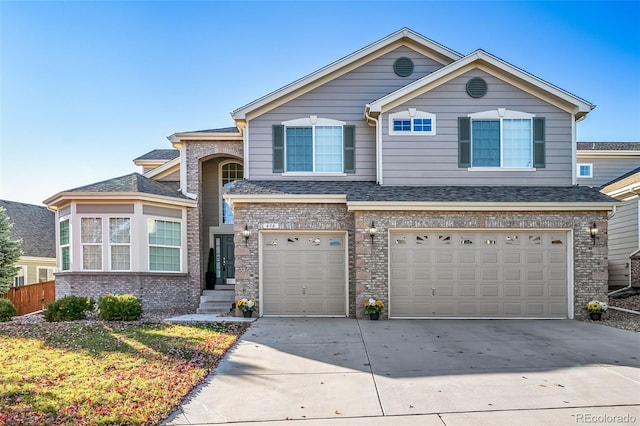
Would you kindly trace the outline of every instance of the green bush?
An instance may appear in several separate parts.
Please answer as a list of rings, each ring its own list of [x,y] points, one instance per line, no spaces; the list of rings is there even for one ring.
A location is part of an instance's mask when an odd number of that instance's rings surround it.
[[[98,302],[98,316],[100,320],[115,321],[133,321],[141,318],[143,309],[140,300],[135,296],[131,294],[118,295],[108,294],[100,298]]]
[[[81,320],[86,318],[86,311],[92,311],[96,302],[93,299],[76,296],[67,296],[49,304],[45,309],[44,314],[45,320],[51,322],[72,321]]]
[[[17,312],[15,307],[11,301],[7,299],[0,299],[0,322],[5,322],[11,320],[12,317],[16,315]]]

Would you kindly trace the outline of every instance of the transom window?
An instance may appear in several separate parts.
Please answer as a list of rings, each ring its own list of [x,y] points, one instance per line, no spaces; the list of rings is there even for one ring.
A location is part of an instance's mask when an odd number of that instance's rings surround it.
[[[577,171],[578,175],[576,175],[580,178],[592,178],[593,168],[592,164],[588,163],[578,163],[577,166]]]
[[[418,110],[414,108],[410,108],[405,111],[396,112],[389,115],[389,135],[408,135],[412,134],[417,135],[436,135],[435,120],[435,115],[430,113]]]
[[[468,115],[471,119],[471,167],[477,167],[532,168],[533,160],[533,114],[507,110],[501,109],[472,114]]]

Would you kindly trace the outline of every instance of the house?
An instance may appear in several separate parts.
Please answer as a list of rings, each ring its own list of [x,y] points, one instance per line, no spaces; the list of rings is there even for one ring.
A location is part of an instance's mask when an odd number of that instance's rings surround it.
[[[362,303],[372,297],[385,302],[384,318],[583,318],[585,303],[594,298],[607,298],[607,218],[617,201],[593,188],[577,185],[575,127],[595,106],[588,102],[480,49],[464,56],[411,30],[404,28],[232,112],[235,127],[174,133],[169,138],[179,157],[136,159],[145,174],[128,176],[138,183],[133,188],[121,181],[102,183],[58,194],[45,202],[57,211],[59,248],[66,257],[57,280],[64,292],[90,295],[117,290],[139,293],[147,310],[168,306],[194,309],[201,304],[209,249],[213,247],[219,284],[233,287],[236,297],[258,298],[260,316],[363,317]],[[131,260],[121,251],[121,271],[113,268],[113,247],[125,243]],[[127,243],[110,242],[112,220],[116,229],[126,229]],[[174,188],[160,181],[180,178]]]
[[[11,224],[10,236],[11,240],[22,240],[22,255],[16,265],[19,269],[18,275],[14,278],[14,286],[19,286],[53,280],[56,269],[55,220],[55,215],[45,207],[37,205],[5,200],[0,200],[0,208],[4,208]]]
[[[640,287],[640,211],[639,207],[640,181],[640,142],[579,142],[577,153],[577,170],[578,184],[591,186],[599,188],[603,193],[621,201],[609,218],[608,238],[609,242],[609,255],[608,264],[609,286],[612,290],[620,287],[631,286]]]

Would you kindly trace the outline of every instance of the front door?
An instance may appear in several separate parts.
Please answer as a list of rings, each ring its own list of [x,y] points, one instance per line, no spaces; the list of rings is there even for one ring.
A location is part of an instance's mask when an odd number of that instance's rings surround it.
[[[223,284],[235,284],[235,266],[234,243],[234,234],[229,235],[222,235],[221,238],[221,276]]]

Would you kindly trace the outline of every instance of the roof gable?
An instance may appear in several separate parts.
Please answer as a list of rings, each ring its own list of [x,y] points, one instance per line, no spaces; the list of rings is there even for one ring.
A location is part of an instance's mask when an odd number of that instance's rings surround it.
[[[407,28],[403,28],[380,40],[375,42],[312,73],[233,111],[231,115],[238,125],[249,119],[266,112],[288,101],[344,74],[374,59],[403,45],[413,49],[445,65],[449,64],[461,58],[460,54],[437,43]]]
[[[556,106],[581,118],[596,107],[587,101],[557,87],[498,58],[482,50],[476,51],[414,82],[367,105],[366,110],[368,114],[376,114],[402,104],[407,101],[447,82],[454,78],[474,69],[480,69]]]

